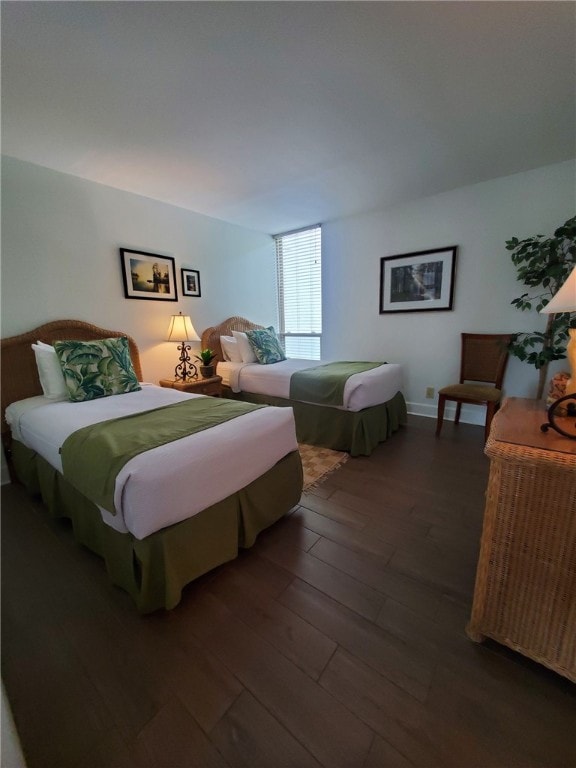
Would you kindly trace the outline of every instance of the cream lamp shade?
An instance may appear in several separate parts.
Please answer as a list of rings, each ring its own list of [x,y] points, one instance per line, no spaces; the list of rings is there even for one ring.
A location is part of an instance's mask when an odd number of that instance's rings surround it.
[[[192,323],[190,316],[181,314],[181,312],[177,315],[172,315],[171,318],[167,335],[167,341],[177,342],[190,341],[200,341],[200,338],[196,332]]]
[[[576,267],[574,267],[570,275],[548,304],[541,311],[542,314],[554,314],[570,312],[576,312]],[[566,395],[572,394],[576,394],[576,328],[569,328],[568,332],[570,337],[567,345],[566,352],[571,371],[569,379],[566,386]]]

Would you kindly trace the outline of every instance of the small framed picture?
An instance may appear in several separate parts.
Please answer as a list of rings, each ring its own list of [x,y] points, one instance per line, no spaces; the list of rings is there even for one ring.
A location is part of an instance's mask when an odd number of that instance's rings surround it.
[[[448,247],[380,258],[380,313],[416,311],[451,310],[453,306],[453,294],[457,245]]]
[[[120,254],[125,298],[171,301],[177,301],[178,297],[177,292],[175,264],[174,258],[146,252],[120,248]]]
[[[181,269],[182,283],[182,292],[184,296],[201,297],[200,276],[199,271],[188,269]]]

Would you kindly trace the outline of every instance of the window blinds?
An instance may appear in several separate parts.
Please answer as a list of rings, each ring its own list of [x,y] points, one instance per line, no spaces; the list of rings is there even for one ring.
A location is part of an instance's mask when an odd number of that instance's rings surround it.
[[[321,226],[316,226],[275,236],[279,314],[279,335],[284,345],[287,357],[299,357],[320,360],[321,352],[322,313],[321,276]]]

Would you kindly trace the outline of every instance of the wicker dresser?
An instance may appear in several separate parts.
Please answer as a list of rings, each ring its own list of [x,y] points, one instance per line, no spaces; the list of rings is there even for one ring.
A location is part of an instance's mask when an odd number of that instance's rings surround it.
[[[563,437],[553,430],[542,434],[539,427],[548,420],[543,402],[509,397],[495,417],[485,451],[491,462],[482,536],[471,619],[467,628],[468,636],[477,643],[489,637],[525,655],[576,682],[576,441]]]

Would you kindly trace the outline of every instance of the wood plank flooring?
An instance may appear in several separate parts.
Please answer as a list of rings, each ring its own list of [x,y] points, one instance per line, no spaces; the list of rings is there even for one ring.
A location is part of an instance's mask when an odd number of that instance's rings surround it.
[[[446,425],[439,440],[434,437],[434,421],[410,416],[409,424],[368,458],[352,459],[303,499],[291,514],[260,536],[254,548],[189,586],[176,610],[140,617],[123,591],[109,585],[102,560],[74,543],[67,524],[47,521],[42,505],[17,485],[2,488],[2,674],[29,768],[387,768],[574,768],[576,764],[576,691],[566,679],[494,643],[475,645],[464,635],[471,604],[488,469],[481,427]]]

